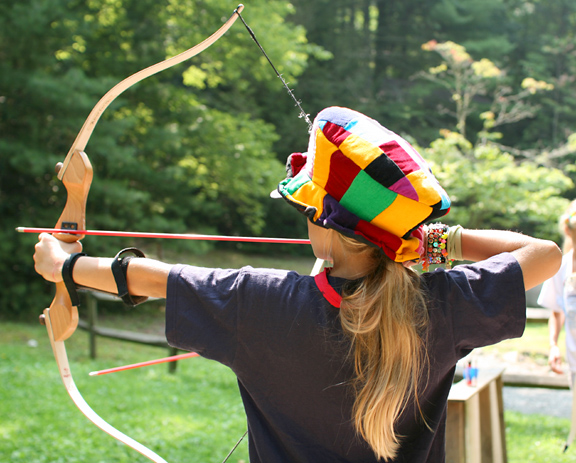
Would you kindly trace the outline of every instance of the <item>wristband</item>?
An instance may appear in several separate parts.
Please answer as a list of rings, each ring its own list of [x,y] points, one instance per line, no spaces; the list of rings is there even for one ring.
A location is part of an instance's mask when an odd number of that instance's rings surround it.
[[[463,229],[461,225],[457,225],[449,228],[447,241],[448,251],[448,255],[450,259],[455,260],[463,260],[461,243],[462,231]]]
[[[62,272],[62,277],[70,298],[72,306],[78,307],[80,304],[79,297],[77,292],[77,288],[72,275],[74,266],[78,258],[87,255],[84,253],[73,253],[66,259],[62,267],[61,274]]]
[[[145,296],[131,296],[129,293],[127,283],[127,271],[130,260],[135,257],[145,257],[145,254],[140,250],[136,248],[127,248],[120,251],[113,259],[111,267],[118,291],[118,297],[120,297],[127,306],[133,307],[145,301],[149,298]],[[134,254],[133,256],[129,256],[121,257],[126,253],[130,252]]]
[[[424,253],[421,260],[422,267],[424,271],[428,271],[430,264],[445,264],[447,268],[451,268],[451,259],[449,258],[447,246],[448,234],[449,226],[440,223],[428,225],[426,239],[424,245]]]

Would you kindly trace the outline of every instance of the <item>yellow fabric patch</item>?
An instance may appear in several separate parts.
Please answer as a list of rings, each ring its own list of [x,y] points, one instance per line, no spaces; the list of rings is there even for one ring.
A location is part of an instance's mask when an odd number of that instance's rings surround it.
[[[315,158],[313,172],[313,182],[322,187],[325,188],[329,178],[330,170],[331,156],[339,148],[329,141],[321,130],[318,130],[316,138],[316,150],[314,154]]]
[[[371,221],[372,224],[382,229],[386,230],[399,237],[403,236],[418,223],[427,219],[431,212],[431,208],[427,205],[415,201],[400,195],[399,194],[391,205]]]
[[[440,195],[436,190],[437,186],[422,170],[410,173],[406,176],[409,180],[419,196],[419,202],[429,205],[433,205],[439,203],[442,199]]]
[[[294,194],[287,198],[305,207],[311,206],[317,208],[317,210],[314,216],[314,220],[317,220],[323,211],[323,199],[326,194],[325,190],[319,187],[311,181],[301,186]]]
[[[414,237],[411,237],[407,240],[402,239],[402,244],[398,250],[396,250],[396,255],[395,262],[404,262],[412,260],[419,259],[420,255],[415,251],[419,248],[420,244],[418,239]]]
[[[355,164],[359,166],[361,169],[365,169],[372,161],[382,155],[383,151],[377,146],[356,135],[351,134],[340,144],[340,149],[344,155],[353,160]],[[350,153],[354,153],[351,157]]]

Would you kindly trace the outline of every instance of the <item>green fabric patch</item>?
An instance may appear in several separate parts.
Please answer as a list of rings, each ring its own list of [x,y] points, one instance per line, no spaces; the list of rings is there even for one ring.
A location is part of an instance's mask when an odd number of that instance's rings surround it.
[[[289,179],[285,179],[284,181],[280,183],[280,189],[284,192],[292,196],[301,186],[305,184],[311,180],[305,173],[302,172],[295,177]]]
[[[363,171],[360,171],[340,201],[340,204],[360,218],[369,222],[379,215],[393,203],[397,196],[397,194],[384,187],[373,179]]]

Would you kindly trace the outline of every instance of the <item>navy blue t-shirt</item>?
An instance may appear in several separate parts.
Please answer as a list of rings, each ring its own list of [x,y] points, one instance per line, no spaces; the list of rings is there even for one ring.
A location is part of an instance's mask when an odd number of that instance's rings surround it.
[[[195,351],[230,367],[236,373],[248,420],[250,459],[252,463],[300,463],[377,462],[376,457],[365,441],[356,434],[352,418],[353,394],[349,386],[354,369],[347,356],[349,346],[341,330],[337,309],[323,298],[313,278],[293,272],[245,267],[238,270],[207,269],[176,264],[170,273],[167,294],[166,335],[170,344],[184,350]],[[473,349],[522,335],[525,324],[525,293],[521,269],[512,255],[505,253],[479,263],[459,266],[449,271],[440,270],[422,275],[430,319],[426,334],[429,368],[426,386],[420,394],[420,403],[426,424],[412,406],[405,408],[396,425],[397,434],[404,436],[395,462],[440,463],[445,460],[445,426],[447,397],[453,380],[456,363]],[[329,277],[329,283],[339,291],[345,280]]]

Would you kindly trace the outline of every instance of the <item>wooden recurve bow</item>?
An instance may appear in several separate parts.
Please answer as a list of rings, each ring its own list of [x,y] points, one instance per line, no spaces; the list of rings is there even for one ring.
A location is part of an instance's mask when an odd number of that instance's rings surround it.
[[[93,175],[92,167],[84,150],[93,131],[100,117],[107,107],[122,93],[137,82],[191,58],[203,51],[222,37],[233,24],[244,7],[239,5],[227,22],[209,37],[197,45],[178,55],[144,69],[123,80],[106,93],[93,108],[78,134],[63,163],[59,164],[58,178],[63,182],[67,192],[67,201],[55,228],[70,230],[85,230],[85,207]],[[78,314],[77,307],[73,306],[65,284],[61,282],[56,284],[56,293],[52,304],[42,312],[41,321],[46,325],[48,334],[63,383],[72,400],[84,415],[98,427],[120,441],[131,447],[154,462],[165,463],[167,462],[151,450],[114,428],[93,411],[79,392],[73,380],[64,343],[74,332],[78,323]],[[57,233],[53,235],[62,241],[73,242],[82,239],[84,235]]]

